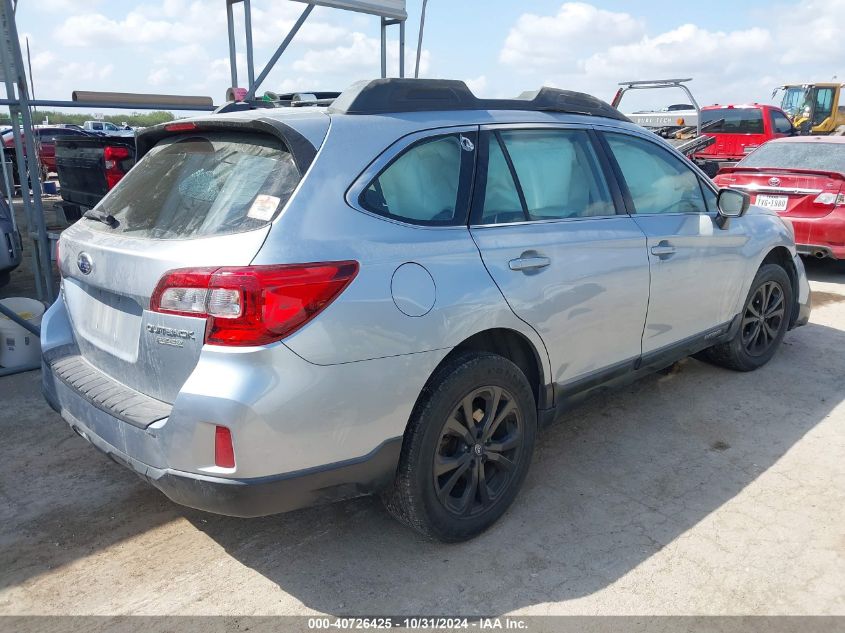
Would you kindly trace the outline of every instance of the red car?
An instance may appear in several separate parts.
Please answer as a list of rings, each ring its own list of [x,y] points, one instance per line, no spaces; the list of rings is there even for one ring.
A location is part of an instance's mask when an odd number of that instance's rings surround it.
[[[752,203],[775,211],[793,225],[798,253],[821,258],[845,259],[845,136],[799,136],[770,141],[749,155],[733,167],[723,168],[714,179],[717,185],[747,191],[752,197]]]
[[[707,130],[704,135],[715,137],[716,142],[694,155],[695,159],[715,162],[720,167],[731,165],[744,158],[747,154],[770,140],[793,135],[795,132],[791,123],[784,112],[780,108],[769,105],[751,104],[747,105],[709,106],[701,108],[700,115],[701,125],[722,119],[722,123]]]
[[[64,138],[72,136],[93,136],[85,131],[66,127],[48,126],[34,126],[34,130],[36,139],[36,147],[38,154],[43,175],[56,171],[55,148],[55,142],[57,138]],[[14,149],[14,140],[12,131],[8,130],[2,134],[3,146],[8,149]]]

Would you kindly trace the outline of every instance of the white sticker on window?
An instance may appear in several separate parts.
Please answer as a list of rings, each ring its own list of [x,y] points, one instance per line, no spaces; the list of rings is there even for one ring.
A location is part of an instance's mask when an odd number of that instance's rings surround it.
[[[256,197],[247,214],[248,217],[259,220],[270,220],[280,204],[280,198],[275,196],[262,194]]]

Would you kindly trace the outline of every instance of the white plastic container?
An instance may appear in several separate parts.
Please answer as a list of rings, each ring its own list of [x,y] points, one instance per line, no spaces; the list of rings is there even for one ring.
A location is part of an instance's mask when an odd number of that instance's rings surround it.
[[[0,313],[0,366],[4,368],[15,368],[39,363],[40,355],[40,341],[38,336],[27,330],[4,315]],[[40,325],[45,309],[42,303],[32,299],[20,297],[14,297],[0,300],[4,307],[14,312],[27,321],[35,325]]]

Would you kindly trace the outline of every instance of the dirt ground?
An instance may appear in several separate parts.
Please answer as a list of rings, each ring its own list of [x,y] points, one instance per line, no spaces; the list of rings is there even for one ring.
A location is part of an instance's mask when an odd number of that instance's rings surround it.
[[[363,499],[261,519],[243,520],[210,515],[178,506],[78,438],[40,398],[37,372],[0,379],[0,614],[522,614],[845,614],[845,273],[816,262],[810,266],[815,307],[810,325],[791,332],[773,362],[757,372],[742,375],[686,359],[667,375],[659,374],[581,406],[541,437],[530,474],[516,504],[493,529],[469,543],[448,546],[427,542],[392,520],[375,499]]]

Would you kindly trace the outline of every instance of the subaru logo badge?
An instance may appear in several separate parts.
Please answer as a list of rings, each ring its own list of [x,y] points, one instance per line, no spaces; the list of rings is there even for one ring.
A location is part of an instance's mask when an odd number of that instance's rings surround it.
[[[775,187],[779,186],[781,182],[779,178],[775,177],[773,177],[769,179],[768,184],[771,186]]]
[[[88,254],[83,252],[79,254],[77,261],[78,268],[82,274],[87,275],[91,273],[93,269],[93,262],[91,258]]]

